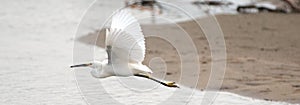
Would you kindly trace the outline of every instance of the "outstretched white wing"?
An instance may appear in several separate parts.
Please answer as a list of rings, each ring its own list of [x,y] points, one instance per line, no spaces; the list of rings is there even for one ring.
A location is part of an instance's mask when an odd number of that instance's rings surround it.
[[[138,22],[128,11],[122,10],[115,14],[112,19],[112,22],[110,30],[106,30],[106,43],[108,55],[110,53],[113,58],[117,58],[119,60],[127,60],[132,63],[140,63],[144,60],[145,52],[145,41],[144,36],[142,33],[141,28]]]
[[[112,19],[111,28],[120,29],[131,35],[135,38],[138,39],[143,39],[144,41],[144,36],[141,29],[140,25],[135,17],[133,17],[131,13],[125,10],[122,10],[120,11],[114,15]]]

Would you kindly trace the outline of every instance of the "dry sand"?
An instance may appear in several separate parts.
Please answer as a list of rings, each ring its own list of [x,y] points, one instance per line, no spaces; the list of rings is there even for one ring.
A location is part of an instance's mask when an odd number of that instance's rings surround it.
[[[300,18],[300,14],[276,14],[265,13],[261,14],[226,15],[216,16],[224,33],[227,51],[227,66],[224,81],[221,90],[236,93],[242,95],[268,100],[283,101],[294,103],[300,103],[300,46],[299,37]],[[146,57],[144,64],[148,65],[150,60],[155,57],[161,57],[165,62],[167,66],[167,70],[165,79],[168,80],[179,81],[181,73],[179,56],[174,47],[162,39],[150,37],[152,38],[146,38],[146,44],[147,48]],[[201,67],[197,88],[200,90],[205,89],[210,73],[211,61],[209,45],[203,32],[197,26],[194,22],[184,22],[179,24],[190,36],[193,40],[197,48],[199,55],[199,59]],[[175,26],[169,25],[143,25],[144,34],[180,34]],[[96,36],[96,32],[79,39],[81,41],[92,44]],[[96,45],[103,47],[104,38],[102,30],[100,33],[100,39]],[[154,69],[154,76],[160,78],[160,73],[166,73],[162,70]],[[194,74],[190,77],[198,76],[198,74]],[[197,19],[200,22],[204,19]],[[156,32],[152,32],[151,30],[157,30]],[[182,44],[182,46],[188,46],[183,44]],[[186,83],[180,83],[184,85]]]

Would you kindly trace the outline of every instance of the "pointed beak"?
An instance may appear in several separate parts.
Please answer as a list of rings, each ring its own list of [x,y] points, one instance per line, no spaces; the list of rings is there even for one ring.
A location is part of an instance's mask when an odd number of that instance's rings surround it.
[[[81,67],[86,67],[91,65],[91,63],[87,63],[89,64],[82,64],[74,65],[70,66],[70,68]]]

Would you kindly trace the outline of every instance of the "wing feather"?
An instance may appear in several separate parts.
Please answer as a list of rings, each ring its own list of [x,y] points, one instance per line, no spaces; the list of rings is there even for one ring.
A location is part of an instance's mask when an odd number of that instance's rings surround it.
[[[127,59],[130,61],[128,62],[140,63],[144,60],[145,52],[145,39],[141,29],[140,25],[136,19],[129,12],[125,10],[121,10],[113,16],[110,30],[106,30],[106,46],[112,46],[111,50],[114,56],[118,57],[121,59]]]
[[[106,45],[108,47],[105,49],[112,51],[109,53],[111,53],[113,57],[111,57],[112,59],[116,58],[124,60],[126,60],[129,62],[137,63],[141,63],[143,61],[144,57],[144,50],[143,46],[140,45],[139,42],[144,40],[137,40],[131,35],[119,29],[110,29],[110,31],[108,37],[108,41]],[[107,48],[109,47],[110,49]]]

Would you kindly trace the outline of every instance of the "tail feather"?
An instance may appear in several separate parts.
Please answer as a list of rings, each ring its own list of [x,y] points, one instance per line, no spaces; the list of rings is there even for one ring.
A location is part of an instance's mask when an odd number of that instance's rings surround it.
[[[129,64],[131,68],[132,66],[132,69],[141,71],[149,73],[153,73],[151,69],[148,67],[142,64],[133,63],[135,64]]]

